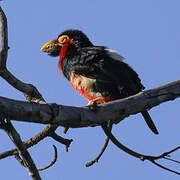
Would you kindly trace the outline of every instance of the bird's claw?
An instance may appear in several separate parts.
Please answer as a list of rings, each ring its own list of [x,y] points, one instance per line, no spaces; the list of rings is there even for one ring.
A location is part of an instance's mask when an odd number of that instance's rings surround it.
[[[96,101],[93,101],[93,103],[92,101],[90,105],[88,105],[86,106],[90,109],[89,110],[93,111],[97,111],[98,107],[98,105]],[[88,102],[88,104],[89,104],[89,103]]]

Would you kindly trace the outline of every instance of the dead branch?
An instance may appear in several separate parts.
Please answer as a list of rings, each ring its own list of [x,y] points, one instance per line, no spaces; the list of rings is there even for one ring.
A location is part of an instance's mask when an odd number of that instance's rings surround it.
[[[55,145],[53,145],[54,153],[54,159],[47,165],[43,167],[39,168],[37,168],[38,171],[42,171],[46,169],[47,169],[55,164],[57,160],[57,149]],[[26,168],[26,164],[20,156],[18,152],[15,151],[14,154],[14,156],[19,163],[24,167]]]
[[[39,92],[34,86],[30,84],[24,83],[16,78],[16,77],[9,72],[6,66],[8,50],[9,49],[8,44],[8,33],[7,20],[6,16],[3,11],[1,7],[0,8],[0,17],[1,37],[0,57],[0,76],[5,80],[11,85],[18,90],[24,93],[27,100],[27,101],[43,103],[45,102],[42,96]]]
[[[40,171],[44,171],[43,170],[47,169],[55,164],[57,160],[57,149],[55,145],[53,145],[54,151],[54,159],[47,165],[43,167],[37,169]]]
[[[21,155],[23,159],[24,164],[27,169],[29,173],[29,176],[31,176],[33,180],[41,180],[41,178],[37,169],[29,153],[26,149],[22,141],[20,136],[16,130],[12,125],[9,119],[7,119],[1,118],[0,125],[3,130],[7,133],[9,137],[17,148],[18,151]]]
[[[30,122],[45,124],[49,124],[49,123],[61,126],[74,128],[81,127],[94,126],[98,126],[107,121],[110,120],[114,123],[118,123],[119,122],[130,115],[138,113],[146,109],[150,109],[164,102],[176,99],[176,98],[180,97],[180,80],[178,80],[156,88],[144,91],[133,96],[123,99],[104,104],[98,106],[97,111],[92,111],[87,107],[75,107],[59,105],[59,107],[57,115],[52,114],[52,110],[49,107],[49,105],[45,104],[27,103],[22,101],[18,101],[2,97],[0,97],[0,116],[4,117],[19,121]]]
[[[0,9],[0,25],[1,29],[0,33],[1,39],[0,56],[0,74],[4,72],[3,71],[6,67],[7,56],[8,52],[8,34],[7,19],[3,11],[2,10],[1,6]]]
[[[18,151],[16,151],[15,153],[14,151],[14,156],[17,161],[24,167],[26,168],[26,166],[23,160],[20,156]]]
[[[53,138],[55,140],[65,145],[66,145],[66,152],[68,152],[68,147],[69,149],[70,144],[73,140],[72,139],[68,140],[70,139],[65,139],[58,135],[54,132],[52,132],[52,134],[51,132],[49,136]]]
[[[119,142],[109,130],[107,126],[106,125],[105,123],[103,126],[102,124],[102,129],[103,129],[105,133],[116,146],[127,153],[137,158],[138,158],[143,161],[146,160],[148,160],[157,166],[161,168],[174,173],[180,175],[180,172],[175,171],[164,166],[156,162],[156,160],[163,159],[167,159],[168,161],[169,159],[165,157],[169,156],[172,153],[180,149],[180,146],[177,147],[173,149],[158,156],[150,156],[141,154],[130,149],[125,146]],[[171,161],[172,161],[172,159],[169,160]],[[179,163],[177,160],[176,163],[178,162]]]
[[[44,104],[46,103],[39,91],[38,91],[36,87],[31,84],[28,84],[23,82],[18,79],[12,74],[9,72],[6,66],[7,56],[9,47],[8,46],[8,37],[7,24],[7,20],[6,16],[3,11],[1,7],[0,10],[0,15],[1,39],[0,59],[0,76],[5,80],[12,86],[23,93],[25,97],[28,102],[33,102],[37,103]],[[28,148],[36,144],[41,140],[46,137],[49,136],[50,132],[54,132],[57,128],[59,126],[55,125],[49,125],[49,126],[33,137],[25,143],[26,148]],[[0,153],[2,158],[13,154],[15,153],[16,154],[17,153],[17,149],[15,147],[15,149],[8,151],[4,153]],[[65,139],[61,137],[62,141],[62,143],[66,145],[66,150],[69,146],[72,140]]]
[[[39,92],[36,87],[35,87],[31,84],[24,83],[16,78],[16,77],[9,72],[6,66],[7,56],[9,47],[8,46],[8,39],[7,20],[6,16],[3,11],[1,7],[0,8],[0,25],[1,29],[0,33],[1,38],[0,61],[0,76],[4,79],[11,85],[18,90],[24,93],[25,96],[27,101],[30,102],[34,102],[43,104],[46,102],[45,101],[42,96]],[[37,138],[37,140],[34,138],[39,137],[43,137],[44,130],[45,131],[46,131],[46,127],[43,131],[36,136],[31,139],[35,140],[33,142],[30,138],[30,146],[35,145],[31,142],[37,143],[39,142]],[[33,175],[32,178],[34,178],[34,177],[33,173],[36,177],[35,178],[40,179],[40,177],[35,168],[35,165],[34,168],[30,168],[29,172]],[[51,126],[51,125],[47,128],[51,131],[55,131],[58,126]],[[15,151],[17,155],[18,152],[18,149],[17,148],[12,152],[15,153]],[[25,148],[25,146],[22,142],[21,146],[24,147],[25,152],[27,152]],[[28,159],[24,159],[27,161],[26,164],[32,163],[28,161]],[[14,130],[12,123],[11,126]],[[34,170],[34,173],[33,171],[31,172],[30,170]],[[16,159],[17,158],[19,157],[16,155]],[[48,137],[46,136],[48,135],[44,136],[44,137]],[[11,152],[13,151],[9,151],[7,152]],[[3,153],[3,155],[5,154],[7,153]],[[31,157],[29,159],[32,160]],[[68,147],[70,144],[69,142]],[[42,136],[41,134],[42,132]]]
[[[41,180],[41,178],[37,169],[29,153],[26,149],[18,133],[11,123],[9,117],[8,119],[7,117],[5,122],[5,118],[0,117],[0,125],[1,127],[8,135],[17,148],[18,151],[21,155],[28,171],[30,176],[35,180]],[[3,78],[4,74],[8,75],[8,71],[6,67],[7,56],[9,47],[8,46],[8,35],[7,24],[7,20],[6,16],[1,8],[0,6],[0,18],[1,36],[1,40],[0,59],[0,74]]]
[[[99,161],[100,158],[104,152],[108,145],[109,141],[109,137],[107,136],[105,140],[104,144],[100,152],[97,156],[97,157],[92,160],[91,161],[86,163],[86,167],[90,167],[91,166],[95,163]]]
[[[97,163],[104,152],[108,145],[109,141],[109,137],[107,136],[105,140],[104,144],[100,152],[97,156],[96,158],[91,161],[87,163],[86,162],[86,167],[88,167],[92,166],[96,161]],[[112,129],[112,124],[109,120],[108,125],[108,131],[111,131]]]
[[[35,136],[31,138],[25,142],[24,143],[25,147],[26,145],[26,149],[27,149],[35,145],[41,141],[45,138],[49,136],[51,136],[49,135],[57,129],[57,125],[48,125],[47,127]],[[14,149],[1,153],[0,154],[0,159],[6,158],[7,157],[12,156],[17,153],[17,148],[14,148]],[[69,148],[71,141],[72,143],[72,140],[66,139],[65,139],[61,137],[62,138],[62,142],[61,143],[63,142],[65,146],[68,146]]]

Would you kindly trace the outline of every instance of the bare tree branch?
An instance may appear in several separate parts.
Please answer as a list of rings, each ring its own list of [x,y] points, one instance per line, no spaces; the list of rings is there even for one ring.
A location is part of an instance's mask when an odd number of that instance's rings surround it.
[[[9,47],[8,46],[8,33],[7,20],[6,16],[3,11],[1,7],[0,8],[0,34],[1,38],[0,55],[0,76],[4,79],[15,88],[20,91],[24,93],[27,100],[33,102],[43,103],[45,102],[42,96],[36,88],[31,84],[24,83],[16,78],[16,77],[9,72],[6,66],[7,56]]]
[[[0,15],[1,39],[0,59],[0,76],[5,80],[11,85],[18,90],[22,92],[25,96],[27,101],[30,102],[34,102],[42,104],[44,104],[46,103],[39,91],[38,91],[36,87],[31,84],[28,84],[23,82],[18,79],[13,75],[9,72],[6,66],[7,57],[8,47],[8,38],[7,23],[7,19],[2,9],[0,7]],[[39,142],[39,137],[43,137],[43,138],[47,137],[49,132],[51,132],[55,131],[58,126],[55,127],[55,125],[50,125],[41,132],[34,137],[31,138],[30,141],[31,146]],[[64,145],[68,146],[71,144],[69,142],[66,144]],[[10,152],[13,152],[11,151],[7,151],[12,155]],[[63,141],[65,142],[69,141],[65,139],[67,141]],[[5,154],[7,153],[2,153]],[[32,140],[33,138],[33,142]]]
[[[118,122],[131,114],[137,113],[147,108],[151,108],[161,103],[169,100],[173,100],[180,96],[180,81],[176,81],[166,85],[150,90],[142,92],[134,96],[129,97],[125,99],[120,100],[98,106],[98,108],[96,111],[92,111],[87,107],[80,108],[63,106],[59,106],[59,111],[56,116],[52,114],[52,110],[49,106],[45,104],[41,105],[42,104],[27,103],[25,102],[12,100],[5,98],[0,97],[0,106],[2,115],[6,117],[6,116],[14,119],[31,122],[44,123],[55,123],[55,125],[61,125],[67,127],[80,127],[100,125],[104,122],[107,122],[109,119],[114,122]],[[122,145],[121,148],[126,152],[142,160],[146,159],[150,161],[154,164],[160,167],[169,171],[179,174],[179,172],[174,171],[167,168],[161,165],[157,165],[158,164],[155,160],[165,157],[165,154],[156,157],[152,156],[147,156],[133,151],[129,149]]]
[[[54,151],[54,159],[47,165],[43,167],[39,168],[37,168],[38,171],[42,171],[46,169],[47,169],[55,164],[57,160],[57,149],[55,145],[53,145]],[[14,152],[14,155],[16,159],[22,166],[26,168],[26,164],[21,158],[18,152]]]
[[[54,151],[54,159],[47,165],[43,167],[37,169],[40,171],[44,171],[43,170],[47,169],[55,164],[57,160],[57,149],[55,145],[53,145]]]
[[[104,152],[108,145],[109,141],[109,137],[107,136],[105,140],[105,142],[100,152],[97,156],[97,157],[92,160],[91,161],[86,163],[86,167],[90,167],[91,166],[95,163],[99,161],[100,158]]]
[[[164,166],[156,162],[156,160],[163,159],[165,159],[170,160],[165,157],[172,153],[180,149],[180,146],[177,147],[173,149],[158,156],[150,156],[142,154],[141,154],[130,149],[125,146],[118,141],[110,131],[109,131],[107,126],[106,125],[102,125],[102,127],[105,133],[116,146],[127,153],[133,156],[142,160],[142,161],[147,160],[148,160],[157,166],[161,168],[174,173],[180,175],[180,172],[175,171]],[[171,158],[170,161],[172,161]]]
[[[25,142],[24,141],[24,146],[25,144],[26,148],[29,148],[35,145],[41,141],[45,138],[49,136],[50,136],[50,134],[56,130],[58,126],[56,125],[48,125],[47,127],[35,136],[32,138],[31,138]],[[17,148],[14,148],[14,149],[1,153],[0,154],[0,159],[6,158],[7,157],[12,156],[17,153]],[[65,139],[61,137],[61,138],[65,140],[62,140],[64,145],[68,146],[69,148],[69,146],[72,141],[73,140]]]
[[[118,123],[118,122],[131,114],[137,113],[147,108],[151,108],[169,100],[173,100],[180,96],[180,81],[177,81],[170,83],[163,86],[139,93],[139,94],[123,99],[109,103],[101,105],[99,105],[96,111],[92,111],[87,107],[83,107],[81,108],[77,107],[59,106],[59,111],[56,116],[52,112],[52,106],[51,108],[46,104],[39,104],[22,102],[0,97],[0,108],[1,110],[0,115],[14,119],[23,121],[41,123],[52,123],[57,127],[59,125],[66,127],[70,127],[74,128],[79,127],[93,126],[102,125],[102,123],[106,122],[110,119],[114,123]],[[146,159],[150,161],[154,164],[154,160],[156,160],[165,157],[165,155],[155,156],[149,156],[141,154],[131,150],[126,147],[122,145],[120,148],[126,152],[142,160]],[[167,170],[169,168],[163,167]],[[173,170],[169,170],[169,171],[173,172]]]
[[[108,145],[109,141],[109,136],[107,136],[105,140],[105,142],[100,152],[97,156],[96,158],[91,161],[87,163],[86,162],[86,167],[88,167],[92,166],[96,161],[97,163],[104,152]],[[112,124],[109,120],[108,125],[108,130],[111,131],[112,129]]]
[[[1,29],[0,33],[1,39],[0,56],[0,74],[4,72],[3,71],[6,67],[7,56],[8,52],[8,34],[7,19],[1,7],[0,8],[0,25]]]
[[[26,168],[26,166],[23,160],[20,156],[18,151],[17,150],[14,154],[15,159],[23,166]]]
[[[18,101],[2,97],[0,97],[0,110],[1,108],[0,115],[3,117],[5,117],[19,121],[31,122],[45,124],[49,123],[67,127],[78,128],[76,127],[96,126],[100,125],[104,122],[106,122],[111,119],[112,123],[117,123],[132,114],[138,113],[146,109],[149,109],[169,100],[173,100],[180,97],[180,80],[178,80],[162,86],[149,90],[142,92],[130,97],[123,99],[104,104],[98,106],[97,111],[92,111],[87,107],[77,107],[65,106],[59,105],[59,111],[55,117],[54,115],[49,107],[49,105],[45,104],[27,103],[22,101]]]
[[[52,132],[52,134],[51,132],[49,136],[53,138],[55,140],[65,145],[66,145],[66,152],[68,152],[68,149],[70,145],[73,140],[72,139],[68,140],[70,139],[65,139],[58,135],[54,132]]]
[[[5,80],[11,85],[18,90],[24,93],[25,96],[27,101],[32,102],[34,102],[44,104],[45,102],[45,101],[42,96],[39,92],[36,87],[31,84],[24,83],[18,79],[5,68],[1,73],[1,77]]]
[[[6,122],[4,118],[0,118],[1,119],[0,124],[2,129],[4,129],[17,148],[18,151],[21,155],[28,171],[33,180],[41,180],[41,178],[37,169],[29,153],[26,149],[18,133],[11,123],[9,119],[10,118],[6,118]],[[7,56],[8,52],[8,39],[7,20],[6,16],[4,13],[1,7],[0,8],[0,22],[1,40],[0,59],[0,74],[3,78],[4,75],[11,75],[8,71],[6,67]]]
[[[27,169],[29,173],[29,176],[31,176],[33,180],[41,180],[41,178],[37,169],[29,153],[26,149],[20,137],[20,136],[11,123],[10,120],[7,119],[6,122],[4,118],[1,118],[0,124],[1,128],[3,128],[10,138],[17,148],[19,153],[20,153],[23,159],[24,164]]]
[[[27,100],[30,101],[41,102],[42,104],[44,100],[42,96],[34,86],[30,84],[23,83],[23,82],[19,80],[8,71],[6,67],[7,56],[9,47],[8,46],[8,38],[7,23],[7,19],[1,7],[0,8],[0,17],[1,37],[0,57],[0,76],[3,78],[10,84],[15,88],[20,91],[24,93]]]
[[[174,173],[178,175],[180,175],[180,172],[175,171],[164,166],[160,164],[153,160],[152,159],[152,163],[161,168],[170,172]]]
[[[169,160],[173,162],[178,163],[180,164],[180,161],[175,160],[171,158],[165,157],[162,158]]]

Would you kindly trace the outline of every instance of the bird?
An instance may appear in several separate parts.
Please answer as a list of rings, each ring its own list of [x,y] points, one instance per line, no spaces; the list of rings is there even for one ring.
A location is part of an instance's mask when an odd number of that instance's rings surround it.
[[[123,57],[114,50],[110,49],[105,46],[95,46],[89,39],[82,30],[72,29],[68,29],[61,33],[58,37],[54,39],[49,41],[42,46],[41,51],[46,53],[51,56],[55,57],[59,56],[58,67],[60,71],[60,74],[64,76],[70,83],[75,90],[88,100],[88,105],[92,105],[94,103],[101,104],[131,96],[143,91],[145,87],[142,84],[138,74],[125,62]],[[149,114],[147,110],[143,110],[141,113],[152,132],[158,135],[158,131]]]

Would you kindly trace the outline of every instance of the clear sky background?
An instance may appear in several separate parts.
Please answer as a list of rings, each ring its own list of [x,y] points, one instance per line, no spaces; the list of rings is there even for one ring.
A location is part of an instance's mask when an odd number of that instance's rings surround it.
[[[73,28],[83,30],[95,45],[102,45],[117,50],[125,59],[138,73],[144,85],[147,89],[154,88],[172,81],[178,80],[180,75],[180,0],[174,0],[92,0],[88,1],[84,0],[71,0],[67,1],[53,0],[54,1],[36,0],[27,1],[21,0],[4,0],[1,4],[8,18],[9,36],[9,45],[10,47],[7,64],[10,71],[17,77],[25,82],[34,84],[42,94],[47,102],[54,102],[58,104],[74,106],[84,106],[88,102],[74,91],[66,79],[60,76],[57,66],[58,58],[52,58],[41,52],[40,49],[43,44],[49,40],[56,38],[60,33],[66,29]],[[97,154],[103,145],[105,137],[100,127],[92,128],[70,129],[67,135],[62,134],[63,128],[60,127],[57,131],[60,135],[74,140],[67,154],[65,151],[65,147],[51,139],[47,138],[29,150],[37,166],[41,167],[49,163],[53,157],[52,143],[56,145],[59,153],[57,162],[54,166],[40,173],[43,180],[68,180],[72,179],[101,180],[119,179],[174,180],[178,180],[179,176],[163,170],[153,165],[148,161],[143,162],[125,153],[110,143],[106,151],[99,162],[88,168],[85,167],[85,163],[93,159]],[[120,123],[114,126],[113,132],[122,143],[139,152],[150,155],[157,155],[171,149],[180,144],[180,110],[179,99],[165,103],[149,111],[160,132],[158,136],[153,134],[147,127],[143,119],[140,114],[131,116]],[[13,157],[9,157],[0,161],[1,179],[6,180],[14,179],[23,180],[31,179],[25,169],[19,165]],[[28,139],[36,134],[46,126],[42,125],[18,122],[12,121],[24,141]],[[6,97],[21,100],[25,100],[23,95],[0,78],[0,95]],[[13,148],[14,146],[3,131],[0,131],[0,152]],[[176,152],[171,156],[180,160],[180,152]],[[168,162],[168,166],[180,171],[180,166],[175,166]]]

